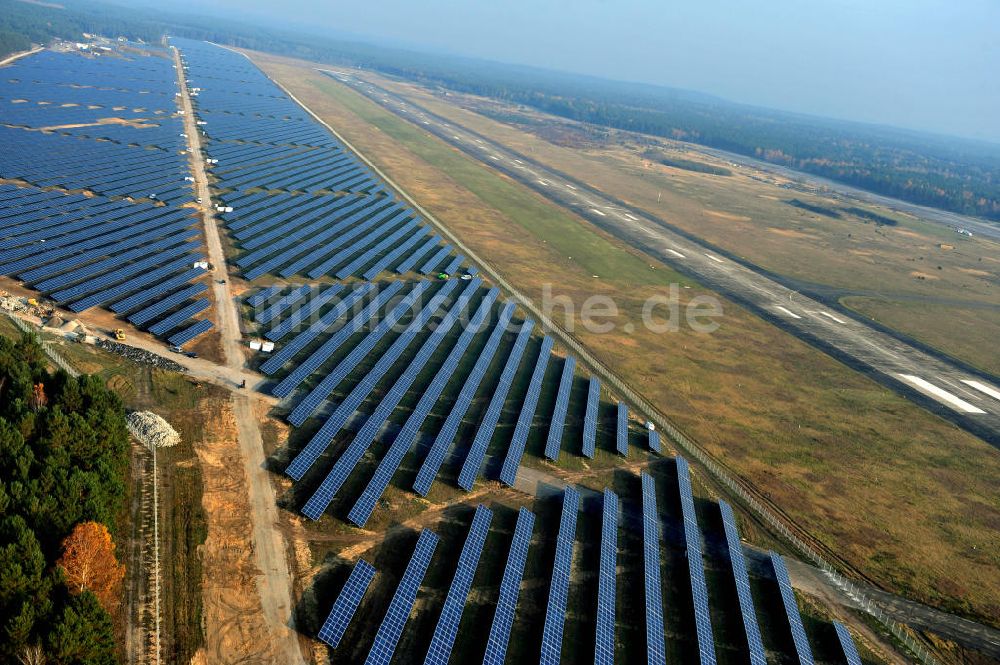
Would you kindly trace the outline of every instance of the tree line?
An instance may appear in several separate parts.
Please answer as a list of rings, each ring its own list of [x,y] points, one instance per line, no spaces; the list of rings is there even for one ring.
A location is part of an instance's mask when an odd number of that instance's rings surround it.
[[[0,335],[0,663],[47,663],[51,665],[110,665],[117,662],[111,612],[119,606],[124,570],[115,557],[111,532],[124,507],[129,456],[129,443],[122,402],[98,377],[84,375],[74,379],[63,371],[49,372],[42,349],[36,339],[27,335],[16,341]]]

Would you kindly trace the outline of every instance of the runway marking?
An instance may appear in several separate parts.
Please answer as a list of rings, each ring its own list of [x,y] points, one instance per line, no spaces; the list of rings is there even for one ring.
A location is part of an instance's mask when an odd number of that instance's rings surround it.
[[[453,135],[453,139],[461,141],[459,140],[461,140],[459,136],[455,135]]]
[[[513,161],[518,164],[523,164],[523,162],[521,160],[515,159]]]
[[[608,216],[603,212],[595,208],[591,208],[591,211],[603,217]]]
[[[986,412],[964,400],[917,376],[905,374],[897,374],[896,376],[918,389],[920,391],[930,396],[960,412],[972,414],[984,414]]]
[[[678,258],[686,258],[685,255],[677,251],[668,248],[666,251],[671,254]]]
[[[705,252],[705,256],[714,261],[718,263],[723,263],[725,262],[721,259],[710,254],[706,253]]]
[[[498,157],[494,156],[495,155],[490,155],[489,158],[495,161],[499,161]]]
[[[988,385],[975,380],[970,380],[962,379],[961,382],[997,400],[1000,400],[1000,391],[997,390]]]
[[[831,319],[836,322],[842,324],[846,324],[846,321],[839,318],[828,312],[822,311],[818,313]]]
[[[564,185],[569,189],[575,191],[577,191],[577,188],[572,185],[568,184]]]
[[[428,125],[430,124],[429,121],[425,120],[424,119],[423,124]]]
[[[544,186],[548,186],[549,184],[547,181],[540,179],[536,182]]]
[[[638,218],[635,217],[630,214],[626,213],[625,212],[625,217],[632,221],[638,221]]]
[[[775,306],[776,309],[791,317],[795,319],[801,319],[801,316],[793,312],[782,306]]]

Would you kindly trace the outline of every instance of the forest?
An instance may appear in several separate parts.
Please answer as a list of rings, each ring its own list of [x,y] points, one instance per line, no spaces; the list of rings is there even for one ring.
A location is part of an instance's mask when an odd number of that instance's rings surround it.
[[[15,341],[0,335],[0,636],[0,663],[46,663],[50,665],[110,665],[117,662],[112,613],[119,611],[124,568],[116,559],[112,532],[124,509],[130,450],[122,403],[96,376],[71,377],[62,371],[48,372],[43,350],[35,338],[27,336]]]
[[[769,162],[909,202],[1000,221],[1000,145],[865,124],[833,120],[742,105],[704,94],[641,83],[631,83],[447,55],[436,55],[277,29],[266,29],[245,23],[70,0],[63,9],[9,0],[0,0],[0,53],[24,47],[23,40],[44,41],[45,34],[66,37],[84,31],[152,40],[165,33],[349,67],[362,67],[436,87],[485,96],[604,127],[632,131],[689,142]]]

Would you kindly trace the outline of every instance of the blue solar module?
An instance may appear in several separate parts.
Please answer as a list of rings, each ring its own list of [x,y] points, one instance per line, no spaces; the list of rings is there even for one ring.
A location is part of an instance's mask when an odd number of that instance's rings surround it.
[[[406,273],[413,269],[419,259],[424,256],[439,244],[442,239],[439,235],[436,235],[423,243],[406,258],[395,267],[394,271],[400,274]]]
[[[408,564],[405,572],[394,594],[387,612],[378,630],[373,644],[366,660],[366,665],[389,665],[399,639],[413,606],[418,590],[439,540],[438,535],[424,528],[420,535],[414,552]]]
[[[338,646],[344,634],[376,572],[375,568],[363,560],[358,560],[333,605],[331,610],[318,634],[319,639],[334,648]]]
[[[365,336],[296,406],[288,416],[288,421],[297,426],[301,425],[320,405],[344,378],[348,376],[356,367],[375,347],[378,343],[414,305],[427,287],[428,282],[419,282],[379,323],[376,327]],[[428,317],[439,304],[432,300],[433,309],[425,313]]]
[[[565,491],[559,529],[557,536],[556,550],[543,630],[539,665],[559,665],[561,657],[562,640],[571,572],[572,556],[579,505],[579,493],[572,487],[567,487]]]
[[[452,409],[441,428],[416,476],[413,487],[418,494],[424,497],[428,493],[448,450],[452,444],[463,419],[498,348],[515,308],[515,303],[508,303],[502,310],[497,323],[486,343],[454,403]]]
[[[457,485],[470,492],[478,476],[489,444],[493,437],[508,393],[533,330],[534,322],[528,319],[523,324],[492,395],[485,414],[481,417],[480,424],[460,472]]]
[[[396,436],[368,484],[359,497],[348,516],[353,523],[359,526],[364,525],[416,437],[420,428],[444,389],[476,334],[480,332],[499,293],[498,289],[494,288],[489,290],[432,380],[425,388],[420,400]],[[447,332],[451,329],[466,306],[459,302],[438,326],[417,355],[355,437],[355,441],[360,440],[365,447],[373,441],[378,431],[402,398]]]
[[[450,275],[456,272],[464,260],[464,256],[458,254],[446,267],[444,272]]]
[[[328,287],[309,300],[307,304],[289,316],[282,319],[279,324],[263,335],[269,340],[277,342],[298,326],[306,322],[343,289],[343,285],[335,284]]]
[[[270,359],[261,365],[260,372],[270,376],[321,334],[333,326],[339,318],[349,312],[363,297],[374,289],[376,285],[368,283],[354,289],[328,312],[295,337],[278,351],[272,355]]]
[[[647,665],[665,665],[665,650],[660,548],[660,523],[656,500],[655,482],[651,476],[642,471],[641,475],[643,522],[643,554],[645,593],[647,660]]]
[[[258,311],[255,315],[255,322],[262,324],[267,324],[275,318],[283,313],[290,307],[304,298],[312,289],[311,285],[306,284],[296,289],[265,308]]]
[[[196,283],[186,288],[176,292],[141,310],[129,316],[128,321],[137,326],[141,326],[168,311],[174,307],[180,304],[189,298],[207,290],[207,286],[203,283]]]
[[[154,335],[160,335],[168,332],[180,325],[184,320],[189,318],[209,307],[210,303],[208,299],[202,298],[195,301],[154,324],[147,329]]]
[[[766,665],[766,657],[757,620],[743,551],[734,515],[730,506],[725,501],[719,500],[719,506],[722,517],[731,567],[737,591],[751,665]]]
[[[788,574],[787,569],[781,556],[772,550],[769,554],[778,584],[783,606],[786,614],[798,661],[802,665],[813,665],[814,661],[811,649],[802,621],[801,616]]]
[[[849,631],[841,622],[834,621],[833,624],[847,665],[862,665],[861,659]]]
[[[545,447],[545,456],[552,461],[557,461],[560,453],[563,430],[573,381],[575,365],[575,358],[569,355],[565,360],[558,389],[556,400]]]
[[[459,557],[457,569],[447,595],[424,662],[428,665],[447,665],[449,660],[463,611],[489,529],[493,513],[480,504],[476,509],[469,532]]]
[[[318,369],[323,363],[327,361],[340,346],[371,319],[377,315],[381,307],[404,286],[402,282],[394,282],[378,293],[377,297],[328,339],[304,361],[296,367],[272,390],[272,394],[278,397],[286,397],[308,376]],[[262,370],[268,373],[269,369],[262,364]],[[295,344],[298,340],[297,336],[288,346]],[[299,337],[310,333],[312,331],[304,331]]]
[[[244,302],[252,307],[256,308],[281,291],[281,286],[270,286],[265,288],[264,288],[245,298]]]
[[[203,268],[193,268],[177,275],[111,304],[108,308],[114,312],[120,314],[145,304],[165,293],[170,291],[198,277],[205,272]]]
[[[420,227],[408,238],[394,247],[384,256],[380,258],[372,265],[361,274],[366,279],[371,279],[399,259],[402,255],[408,251],[430,231],[425,227]],[[391,245],[387,245],[382,251]]]
[[[541,348],[529,384],[508,450],[503,463],[499,478],[506,485],[513,486],[530,431],[540,395],[543,378],[550,358],[552,348],[554,343],[549,336],[543,338]]]
[[[617,406],[616,449],[619,454],[627,457],[628,447],[628,410],[627,405],[623,402],[619,402]]]
[[[619,500],[616,494],[609,489],[605,489],[603,496],[602,524],[599,571],[597,617],[594,665],[613,665],[615,658],[616,574],[618,543],[617,539]]]
[[[156,283],[165,278],[179,271],[191,266],[193,261],[199,260],[203,257],[196,255],[190,255],[147,272],[143,273],[131,279],[91,294],[78,301],[73,302],[67,307],[75,312],[80,312],[102,303],[119,298],[124,295],[150,284]]]
[[[660,436],[658,431],[652,430],[648,430],[648,444],[650,449],[657,453],[661,452]]]
[[[702,665],[714,664],[716,660],[713,635],[710,617],[707,587],[705,577],[700,530],[698,526],[690,480],[690,472],[686,460],[678,456],[676,460],[687,558],[694,609],[696,631],[699,647],[699,655]]]
[[[190,326],[172,335],[168,338],[168,342],[174,346],[181,346],[201,334],[210,330],[213,326],[212,322],[206,319],[202,319],[197,321]]]
[[[585,411],[582,452],[584,456],[590,458],[594,457],[596,445],[597,425],[597,421],[600,401],[600,380],[595,376],[591,376],[588,386],[588,396]]]
[[[311,467],[350,418],[416,337],[447,297],[455,285],[447,285],[432,298],[385,353],[381,354],[375,365],[339,404],[334,412],[294,459],[286,470],[287,474],[294,478],[301,478]],[[360,441],[356,445],[352,442],[337,461],[324,481],[302,511],[315,519],[322,513],[365,452],[368,446]]]
[[[447,257],[450,252],[450,246],[446,246],[441,248],[419,268],[419,272],[425,275],[430,273],[441,264],[443,260]]]
[[[484,665],[500,665],[504,664],[520,590],[527,555],[531,540],[534,521],[534,514],[522,507],[519,511],[512,542],[500,587],[499,596],[485,651]]]

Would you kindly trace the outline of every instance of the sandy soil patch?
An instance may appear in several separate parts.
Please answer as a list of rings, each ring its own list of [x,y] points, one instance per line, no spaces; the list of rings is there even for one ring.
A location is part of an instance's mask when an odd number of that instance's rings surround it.
[[[911,271],[909,274],[910,276],[918,279],[933,280],[939,280],[941,277],[934,275],[930,274],[919,271]]]
[[[741,215],[706,209],[704,213],[711,216],[732,221],[751,221],[752,217]]]
[[[775,227],[767,227],[769,232],[786,238],[807,239],[817,239],[815,235],[791,229],[786,229]]]

